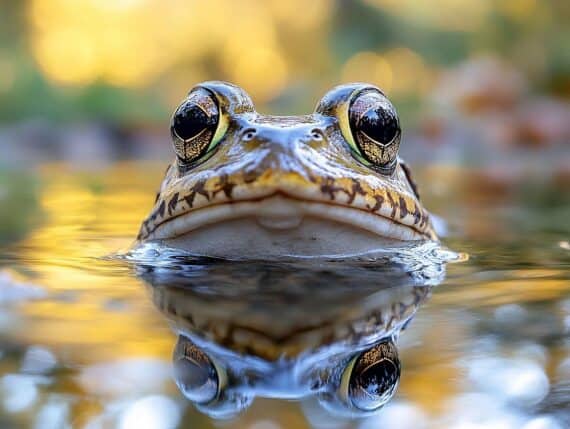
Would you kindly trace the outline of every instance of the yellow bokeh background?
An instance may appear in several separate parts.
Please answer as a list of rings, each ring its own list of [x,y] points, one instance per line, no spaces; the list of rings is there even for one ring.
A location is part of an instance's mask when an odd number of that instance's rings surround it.
[[[32,29],[30,39],[33,55],[42,71],[49,80],[59,85],[82,86],[100,82],[119,87],[136,88],[150,85],[160,78],[172,74],[171,85],[165,85],[179,98],[179,82],[186,81],[186,85],[211,77],[206,74],[203,63],[213,62],[223,77],[249,88],[253,96],[263,101],[280,94],[298,70],[310,64],[291,60],[280,38],[294,32],[301,31],[311,35],[309,43],[312,53],[324,50],[323,38],[314,38],[314,32],[323,31],[323,25],[331,13],[331,2],[319,0],[308,3],[298,0],[284,2],[274,1],[171,1],[167,5],[151,0],[95,1],[35,0],[30,3],[28,13]]]
[[[303,1],[213,0],[207,2],[172,0],[166,3],[155,0],[30,0],[25,7],[26,36],[30,52],[41,73],[52,86],[63,88],[79,88],[100,85],[135,91],[152,88],[159,94],[159,102],[171,108],[195,82],[214,79],[228,80],[244,87],[259,104],[269,103],[296,89],[312,97],[341,82],[362,80],[379,85],[389,94],[396,97],[423,96],[432,88],[441,71],[450,65],[458,55],[448,45],[424,47],[424,33],[435,32],[449,41],[464,38],[462,52],[457,59],[497,48],[504,37],[496,34],[503,26],[499,20],[528,27],[530,32],[555,26],[550,25],[555,18],[548,3],[535,1],[443,0],[435,2],[380,0],[363,0],[351,6],[344,2],[328,0]],[[14,79],[11,68],[0,61],[0,75],[6,76],[2,84],[8,88]],[[516,37],[520,53],[526,50],[528,36],[522,33]],[[497,49],[495,55],[510,55]],[[530,68],[538,66],[531,61],[527,61]],[[388,19],[391,23],[390,28],[384,28]]]

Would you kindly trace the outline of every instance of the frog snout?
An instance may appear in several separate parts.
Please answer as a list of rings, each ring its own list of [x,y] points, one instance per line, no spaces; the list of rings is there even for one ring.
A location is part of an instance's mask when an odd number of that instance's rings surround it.
[[[242,136],[243,143],[255,148],[257,161],[257,168],[270,169],[276,172],[286,173],[291,172],[299,172],[299,168],[302,161],[299,150],[302,146],[320,144],[324,139],[324,134],[320,129],[313,127],[300,129],[278,128],[268,128],[259,127],[247,130]]]

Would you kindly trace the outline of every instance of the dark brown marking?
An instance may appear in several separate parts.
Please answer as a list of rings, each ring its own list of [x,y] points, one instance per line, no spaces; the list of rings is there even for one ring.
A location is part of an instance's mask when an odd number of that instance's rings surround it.
[[[343,191],[345,190],[334,185],[335,180],[331,177],[327,177],[321,185],[321,191],[323,194],[327,194],[329,195],[331,200],[335,200],[335,193],[339,191]]]
[[[384,202],[384,198],[383,196],[379,194],[375,194],[374,196],[375,202],[374,206],[370,207],[369,207],[371,211],[375,212],[381,209],[382,206]]]
[[[420,224],[418,225],[421,227],[423,227],[427,224],[428,220],[428,216],[427,212],[423,211],[422,211]]]
[[[416,204],[414,204],[414,211],[412,214],[414,218],[414,225],[416,225],[421,219],[421,212],[418,205]]]
[[[224,184],[223,191],[227,198],[231,198],[232,197],[233,189],[236,185],[230,182],[227,182]]]
[[[399,198],[400,217],[402,219],[407,216],[408,212],[407,206],[405,201],[403,197],[401,195]]]
[[[179,193],[178,192],[173,195],[168,204],[168,211],[169,215],[172,215],[172,213],[176,208],[177,205],[179,201],[178,199],[179,195]]]
[[[318,181],[318,178],[315,176],[309,171],[307,172],[307,176],[310,182],[315,183],[319,182]]]
[[[159,206],[157,211],[157,215],[161,216],[159,217],[164,217],[165,212],[166,208],[166,204],[164,200],[163,200]]]
[[[356,179],[352,179],[352,183],[351,192],[347,192],[348,198],[349,196],[348,203],[348,204],[352,204],[357,194],[361,195],[365,195],[365,193],[361,186],[360,182]]]
[[[205,197],[208,201],[210,200],[210,196],[208,192],[204,187],[205,186],[205,182],[204,180],[200,180],[194,185],[193,190],[196,194],[199,194]]]
[[[185,322],[186,323],[192,326],[194,326],[196,325],[192,315],[191,314],[186,312],[182,316]],[[176,314],[175,312],[174,314]]]
[[[391,192],[386,192],[389,202],[390,205],[392,209],[391,216],[391,218],[395,218],[397,209],[398,209],[398,205],[390,193]]]
[[[196,193],[193,190],[191,193],[187,195],[183,198],[187,204],[189,209],[193,207],[193,204]]]
[[[167,313],[170,313],[175,315],[177,314],[176,309],[176,303],[171,301],[167,301],[164,306],[165,306]]]
[[[243,178],[244,183],[248,184],[253,182],[257,180],[260,174],[259,174],[257,170],[253,169],[252,170],[248,170],[244,172],[242,176]]]
[[[213,196],[217,195],[217,193],[222,192],[223,192],[228,199],[231,199],[233,189],[236,185],[230,182],[227,174],[224,174],[220,176],[220,182],[217,189],[213,192]]]
[[[411,171],[407,164],[403,163],[405,162],[400,161],[400,165],[405,174],[408,181],[414,193],[414,194],[419,201],[420,198],[419,191],[417,185],[412,178]]]

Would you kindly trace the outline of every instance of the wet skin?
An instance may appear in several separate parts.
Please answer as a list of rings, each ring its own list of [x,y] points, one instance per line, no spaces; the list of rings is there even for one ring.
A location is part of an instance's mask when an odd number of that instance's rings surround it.
[[[437,240],[428,212],[422,205],[408,168],[398,156],[401,134],[398,116],[393,106],[378,88],[365,84],[350,84],[337,87],[324,96],[311,115],[281,117],[261,115],[255,111],[251,99],[242,89],[224,82],[205,82],[195,87],[177,109],[172,117],[171,132],[176,159],[167,169],[153,209],[140,228],[138,243],[158,242],[198,254],[214,256],[238,256],[322,255],[364,253],[396,243],[424,240]]]

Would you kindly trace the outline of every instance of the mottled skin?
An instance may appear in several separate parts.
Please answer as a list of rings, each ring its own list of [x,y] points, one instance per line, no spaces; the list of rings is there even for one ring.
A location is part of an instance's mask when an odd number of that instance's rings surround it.
[[[172,238],[172,234],[182,234],[186,232],[178,228],[175,233],[163,227],[175,219],[217,206],[242,202],[260,202],[278,196],[288,201],[314,202],[333,207],[339,206],[370,214],[391,222],[411,237],[403,240],[437,240],[428,212],[423,208],[407,167],[398,157],[395,161],[392,171],[387,172],[372,166],[355,156],[346,137],[347,117],[346,112],[348,104],[355,93],[363,88],[374,88],[369,85],[353,84],[338,87],[329,92],[321,101],[312,115],[279,117],[257,114],[248,95],[239,88],[223,82],[206,82],[199,86],[214,94],[219,106],[225,132],[217,145],[198,160],[188,163],[178,158],[168,167],[153,209],[142,224],[138,237],[139,242]]]

